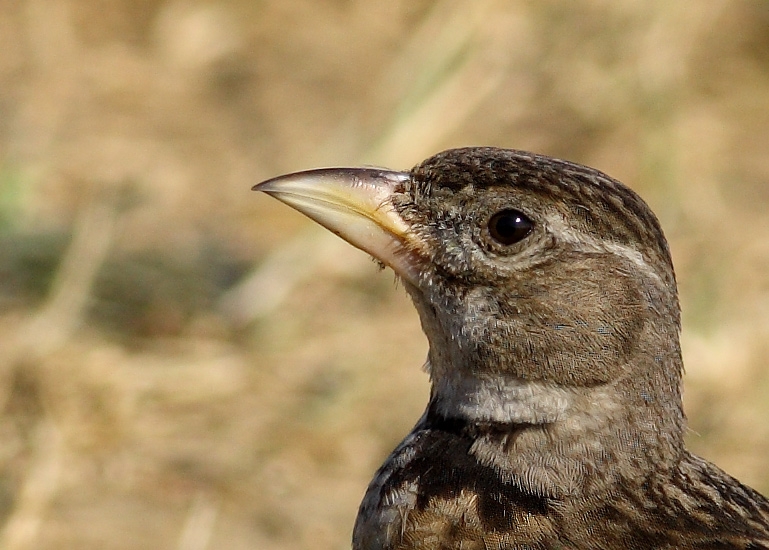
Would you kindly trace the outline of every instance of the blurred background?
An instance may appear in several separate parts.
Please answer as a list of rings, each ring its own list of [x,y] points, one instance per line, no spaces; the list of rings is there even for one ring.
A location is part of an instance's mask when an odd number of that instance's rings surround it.
[[[415,312],[390,272],[278,202],[249,190],[254,183],[277,174],[320,166],[372,164],[404,169],[446,147],[492,145],[533,150],[595,166],[630,185],[651,204],[668,234],[680,282],[690,447],[761,491],[769,492],[769,18],[766,0],[661,1],[657,0],[473,0],[0,0],[0,520],[1,549],[347,549],[357,506],[374,471],[419,416],[427,400],[426,347]]]

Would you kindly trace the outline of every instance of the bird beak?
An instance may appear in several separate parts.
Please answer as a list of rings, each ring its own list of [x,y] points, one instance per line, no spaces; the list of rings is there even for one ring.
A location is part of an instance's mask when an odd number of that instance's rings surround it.
[[[265,192],[299,211],[392,269],[405,280],[416,286],[419,272],[418,242],[408,225],[393,207],[392,198],[410,177],[408,173],[366,168],[329,168],[299,172],[277,177],[256,185],[251,189]]]

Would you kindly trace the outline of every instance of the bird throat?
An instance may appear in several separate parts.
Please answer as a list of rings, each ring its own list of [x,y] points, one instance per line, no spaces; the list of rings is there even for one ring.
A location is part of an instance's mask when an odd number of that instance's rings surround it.
[[[520,424],[539,425],[554,423],[565,418],[569,412],[573,399],[573,394],[570,390],[546,383],[497,376],[485,378],[477,376],[465,376],[455,371],[445,371],[433,380],[433,411],[446,418],[459,418],[472,422],[516,425]],[[450,377],[449,373],[456,375]]]

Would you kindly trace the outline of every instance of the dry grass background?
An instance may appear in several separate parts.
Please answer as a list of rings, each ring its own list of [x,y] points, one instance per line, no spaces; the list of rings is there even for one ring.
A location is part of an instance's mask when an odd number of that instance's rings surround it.
[[[372,261],[269,198],[249,192],[250,185],[279,173],[317,166],[364,163],[406,168],[444,147],[487,144],[535,150],[596,166],[636,188],[659,214],[670,240],[681,288],[691,447],[757,488],[769,493],[769,5],[765,0],[652,1],[394,0],[0,0],[0,509],[2,549],[346,549],[357,504],[374,469],[419,415],[427,397],[427,378],[419,369],[427,349],[408,299]]]

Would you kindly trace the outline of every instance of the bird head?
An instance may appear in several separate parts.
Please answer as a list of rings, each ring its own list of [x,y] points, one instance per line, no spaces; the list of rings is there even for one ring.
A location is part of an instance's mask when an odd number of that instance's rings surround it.
[[[645,447],[659,443],[661,438],[630,436],[640,428],[664,433],[661,437],[677,448],[683,424],[680,400],[681,358],[679,344],[680,317],[675,279],[668,246],[656,217],[639,196],[619,182],[592,168],[522,151],[487,148],[463,148],[438,153],[405,173],[374,169],[323,169],[280,176],[255,187],[296,208],[391,268],[401,277],[417,308],[430,348],[427,366],[433,383],[431,406],[439,415],[489,423],[538,425],[575,424],[580,431],[612,431],[611,423],[634,424],[626,433],[611,435],[633,441],[627,445]]]

